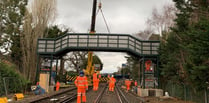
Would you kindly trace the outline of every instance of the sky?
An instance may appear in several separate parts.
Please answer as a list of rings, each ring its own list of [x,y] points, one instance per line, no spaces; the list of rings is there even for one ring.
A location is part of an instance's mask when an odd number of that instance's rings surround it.
[[[163,5],[172,3],[172,0],[96,0],[99,2],[101,1],[102,5],[102,10],[104,14],[106,20],[111,33],[124,34],[133,34],[138,32],[141,30],[145,29],[145,23],[146,19],[150,17],[152,12],[152,8],[157,8],[159,11],[163,6]],[[60,25],[64,25],[69,28],[71,28],[77,33],[88,33],[91,23],[92,8],[93,0],[57,0],[57,12],[58,16],[56,18],[55,24]],[[117,67],[121,67],[122,63],[126,63],[126,59],[124,57],[127,53],[115,52],[94,52],[95,54],[99,56],[102,61],[104,65],[103,70],[100,72],[105,73],[110,73],[115,72],[117,71]],[[95,30],[96,28],[96,33],[108,33],[105,24],[104,20],[103,20],[101,12],[100,11],[97,15],[96,19],[96,23]]]

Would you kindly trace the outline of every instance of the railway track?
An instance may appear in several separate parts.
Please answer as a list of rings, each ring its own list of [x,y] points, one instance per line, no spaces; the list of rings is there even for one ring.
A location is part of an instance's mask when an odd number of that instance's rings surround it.
[[[103,94],[104,94],[107,89],[107,85],[105,85],[103,89],[99,94],[95,100],[94,103],[100,103],[102,99]]]
[[[51,95],[41,97],[43,98],[38,98],[30,101],[29,103],[69,103],[64,101],[67,101],[76,99],[77,94],[76,92],[77,88],[75,87],[73,88],[71,88],[67,90]]]
[[[110,102],[110,101],[113,102],[113,100],[118,103],[130,103],[127,98],[124,94],[122,90],[116,85],[115,90],[114,92],[110,92],[107,90],[107,86],[105,86],[101,92],[99,94],[93,103],[105,103]],[[106,99],[107,98],[109,98],[109,101]],[[118,100],[115,100],[116,99]]]
[[[117,84],[116,86],[116,94],[120,103],[130,103],[127,98],[123,92],[118,86]]]
[[[116,87],[123,96],[121,96],[126,98],[122,98],[122,101],[124,101],[120,103],[145,103],[145,100],[144,99],[140,97],[136,94],[130,91],[129,92],[125,92],[127,91],[123,89],[119,89],[120,85],[121,86],[123,85],[120,83],[118,83]]]
[[[68,103],[76,99],[77,97],[77,93],[76,93],[72,95],[67,97],[66,98],[61,100],[61,101],[55,103]]]
[[[92,91],[92,87],[90,87],[88,91],[87,90],[89,96],[90,95],[87,99],[87,103],[143,103],[143,101],[138,98],[140,97],[135,96],[132,94],[128,92],[128,93],[121,89],[119,83],[115,85],[115,91],[113,92],[109,91],[108,88],[108,84],[102,85],[100,85],[100,90],[95,92],[96,91]],[[39,96],[42,98],[38,98],[28,101],[30,102],[20,102],[23,103],[76,103],[77,95],[77,89],[75,86],[74,88],[70,88],[66,90],[60,91],[54,94]]]

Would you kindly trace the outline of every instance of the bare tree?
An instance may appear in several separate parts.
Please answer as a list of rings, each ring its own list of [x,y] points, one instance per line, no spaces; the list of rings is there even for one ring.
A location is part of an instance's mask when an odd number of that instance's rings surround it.
[[[163,10],[164,11],[160,12],[155,8],[153,8],[152,15],[151,17],[147,19],[146,24],[147,22],[148,27],[154,29],[154,31],[157,31],[160,35],[162,38],[162,32],[168,32],[170,31],[170,27],[173,27],[174,25],[174,21],[173,21],[176,17],[175,12],[176,14],[177,10],[173,4],[168,4],[163,6]]]
[[[153,8],[152,14],[150,18],[148,18],[146,22],[146,26],[145,30],[142,30],[135,34],[133,35],[136,36],[138,38],[139,38],[143,40],[148,40],[153,33],[158,34],[162,37],[162,34],[165,34],[163,38],[167,39],[168,35],[164,33],[166,33],[170,31],[170,27],[173,27],[174,25],[174,21],[173,21],[176,17],[175,12],[176,14],[177,10],[173,4],[166,4],[168,5],[164,5],[162,9],[162,12],[160,12],[155,8]]]
[[[149,38],[154,32],[151,28],[147,28],[147,29],[140,31],[137,33],[133,35],[136,36],[136,37],[141,39],[144,40],[148,40]]]
[[[64,59],[68,65],[68,66],[72,68],[78,72],[79,72],[79,69],[84,69],[80,67],[83,65],[84,65],[84,63],[87,57],[88,52],[84,52],[76,51],[75,52],[69,53],[64,57]]]
[[[42,38],[45,35],[44,32],[48,25],[52,23],[54,21],[56,13],[56,0],[34,0],[31,5],[26,12],[25,17],[25,21],[23,27],[23,32],[21,35],[21,47],[23,55],[22,60],[23,58],[23,73],[25,77],[32,81],[36,80],[35,79],[36,67],[37,59],[36,50],[37,40],[38,38]]]
[[[34,31],[38,32],[35,34],[39,37],[43,37],[45,35],[44,32],[48,25],[53,23],[54,19],[55,21],[56,13],[56,0],[34,0],[34,2],[32,4],[31,9],[33,20],[32,26],[33,25],[35,26]]]

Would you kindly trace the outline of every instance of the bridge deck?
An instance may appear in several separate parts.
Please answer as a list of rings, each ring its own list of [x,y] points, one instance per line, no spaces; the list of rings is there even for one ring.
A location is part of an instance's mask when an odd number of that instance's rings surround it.
[[[37,48],[38,54],[42,55],[46,54],[59,55],[66,52],[73,51],[115,51],[128,52],[135,55],[140,56],[157,56],[158,54],[158,50],[160,43],[159,41],[144,41],[134,37],[130,35],[124,34],[95,34],[91,35],[86,33],[87,34],[70,33],[57,38],[50,38],[38,39],[38,46]]]

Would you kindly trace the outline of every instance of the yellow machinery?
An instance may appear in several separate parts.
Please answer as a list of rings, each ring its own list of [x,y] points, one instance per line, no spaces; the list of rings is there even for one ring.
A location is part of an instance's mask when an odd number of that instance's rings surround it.
[[[89,76],[92,75],[93,75],[94,71],[94,67],[92,63],[93,61],[93,53],[94,52],[90,51],[88,53],[88,61],[87,66],[85,72],[85,74]]]
[[[8,103],[8,101],[6,97],[0,97],[0,103]]]
[[[16,93],[14,96],[15,100],[22,100],[24,97],[25,96],[21,93]]]
[[[87,70],[84,70],[85,75],[88,77],[88,83],[91,87],[92,83],[92,76],[94,72],[94,67],[92,63],[93,61],[93,53],[94,52],[90,51],[88,53],[88,63],[86,69]]]

